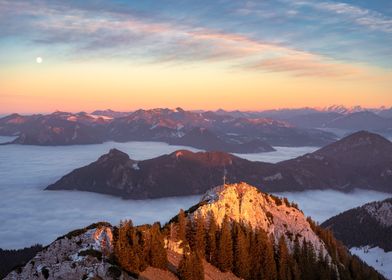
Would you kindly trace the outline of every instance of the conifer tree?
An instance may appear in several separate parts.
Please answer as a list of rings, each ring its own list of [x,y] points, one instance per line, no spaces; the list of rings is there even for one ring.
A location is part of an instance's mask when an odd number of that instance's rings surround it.
[[[274,253],[274,242],[272,238],[268,237],[267,237],[265,241],[264,248],[263,247],[264,252],[264,256],[262,264],[262,275],[263,279],[268,280],[276,280],[277,278],[277,271],[275,258]]]
[[[200,280],[204,280],[204,273],[203,258],[196,252],[193,256],[194,260],[193,265],[193,271],[194,279]]]
[[[250,248],[250,252],[251,256],[250,256],[252,264],[251,275],[251,279],[261,279],[262,277],[262,272],[263,252],[263,248],[265,247],[263,244],[263,236],[261,235],[266,234],[260,229],[256,229],[252,235],[252,240]]]
[[[190,248],[195,251],[197,249],[195,248],[196,244],[195,238],[196,232],[196,223],[192,218],[188,217],[186,217],[186,241]]]
[[[167,255],[166,250],[164,247],[164,241],[163,236],[160,231],[160,224],[156,223],[152,226],[151,231],[151,236],[150,257],[150,265],[157,268],[166,269],[167,265]]]
[[[204,270],[203,266],[202,259],[198,254],[188,249],[185,249],[177,270],[179,278],[182,280],[203,280],[204,278]]]
[[[192,280],[193,278],[193,271],[192,265],[193,267],[192,260],[192,259],[190,255],[190,252],[185,252],[185,249],[184,252],[178,266],[177,271],[178,275],[180,280]]]
[[[234,252],[235,250],[234,259],[234,271],[236,275],[242,278],[246,279],[250,279],[250,272],[251,268],[249,252],[250,248],[249,246],[250,244],[248,237],[245,232],[246,228],[242,228],[238,223],[235,223],[233,227],[235,229],[235,233]]]
[[[231,271],[233,267],[233,245],[230,222],[227,216],[228,215],[226,215],[223,221],[219,238],[218,255],[217,262],[218,266],[221,270],[225,272],[227,271]]]
[[[217,228],[216,221],[213,213],[211,212],[210,214],[208,231],[207,234],[206,257],[207,261],[214,265],[216,265],[217,253],[217,246],[216,242]]]
[[[206,241],[205,224],[205,220],[204,218],[201,214],[194,218],[196,218],[195,228],[196,226],[195,233],[195,244],[196,252],[197,252],[199,256],[204,258],[205,254]]]
[[[278,247],[278,276],[280,280],[291,280],[291,276],[290,267],[291,263],[290,262],[290,257],[285,239],[283,235],[279,238]]]
[[[186,229],[187,223],[185,213],[181,208],[180,211],[178,215],[178,227],[177,238],[185,243],[186,243]]]
[[[134,228],[132,222],[133,221],[121,221],[118,231],[118,238],[116,242],[114,250],[117,261],[121,267],[130,272],[137,274],[140,272],[140,262],[138,254],[135,254],[134,250],[136,246],[132,241],[132,236],[134,232]]]

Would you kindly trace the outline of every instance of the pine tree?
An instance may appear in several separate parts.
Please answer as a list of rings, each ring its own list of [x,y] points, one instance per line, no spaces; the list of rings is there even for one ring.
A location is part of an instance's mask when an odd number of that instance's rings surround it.
[[[177,238],[185,243],[186,243],[186,229],[187,223],[185,213],[181,208],[180,211],[178,215],[178,227]]]
[[[196,227],[195,222],[192,218],[188,217],[186,217],[186,242],[194,252],[196,249],[195,234],[196,236]]]
[[[294,240],[293,257],[297,263],[300,262],[301,248],[299,241],[299,239],[297,235]]]
[[[132,237],[134,233],[134,229],[132,221],[121,221],[118,231],[118,238],[115,245],[114,251],[117,261],[122,268],[132,273],[138,274],[140,271],[139,266],[140,268],[140,262],[138,254],[135,254],[134,248],[136,247],[132,241]]]
[[[204,273],[203,258],[196,252],[193,256],[194,260],[193,263],[193,273],[194,279],[200,280],[204,280]]]
[[[164,241],[163,236],[160,231],[160,224],[156,223],[152,226],[151,231],[151,236],[150,257],[150,265],[157,268],[166,269],[167,265],[167,255],[166,250],[164,247]]]
[[[204,278],[204,269],[202,261],[202,258],[196,253],[187,249],[185,249],[177,270],[179,278],[182,280],[203,280]]]
[[[204,218],[201,214],[194,218],[196,218],[195,228],[196,226],[195,233],[195,244],[196,252],[197,252],[199,256],[204,258],[205,254],[206,241],[205,226],[205,220]]]
[[[233,267],[233,244],[232,237],[229,220],[227,216],[226,215],[222,223],[221,234],[220,232],[219,240],[217,264],[221,271],[231,271]]]
[[[252,239],[250,249],[250,256],[252,264],[251,275],[251,279],[261,279],[262,277],[262,273],[263,252],[262,248],[264,248],[263,241],[263,236],[261,235],[266,234],[260,229],[256,229],[252,235]]]
[[[193,280],[193,268],[192,259],[189,252],[185,252],[185,249],[184,252],[178,266],[177,271],[178,275],[180,280]]]
[[[250,272],[251,268],[249,252],[250,250],[250,242],[245,232],[246,228],[242,228],[237,222],[233,226],[235,233],[234,252],[235,250],[234,259],[234,271],[236,275],[242,278],[246,279],[250,279]]]
[[[207,261],[214,265],[216,265],[217,253],[217,246],[216,242],[217,228],[216,221],[213,213],[211,212],[209,220],[209,225],[207,234],[206,257]]]
[[[290,267],[291,263],[290,262],[290,258],[286,242],[284,237],[283,235],[279,238],[278,247],[278,276],[280,280],[291,280],[291,276]]]
[[[267,237],[265,241],[264,254],[263,262],[262,263],[262,275],[263,279],[268,280],[276,280],[277,278],[277,271],[275,258],[274,253],[274,242],[271,237]]]

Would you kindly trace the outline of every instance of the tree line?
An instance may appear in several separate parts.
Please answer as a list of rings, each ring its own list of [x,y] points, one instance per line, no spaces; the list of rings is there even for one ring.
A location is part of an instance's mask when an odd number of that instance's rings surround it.
[[[288,280],[338,279],[342,280],[383,279],[383,277],[356,257],[350,255],[345,247],[333,237],[332,232],[323,229],[310,219],[308,221],[315,232],[325,243],[328,253],[321,248],[314,248],[312,243],[291,234],[282,235],[278,239],[261,229],[253,229],[250,225],[233,221],[226,216],[221,225],[218,225],[212,213],[205,217],[196,214],[190,215],[181,210],[174,220],[161,229],[159,222],[151,226],[134,227],[130,221],[122,222],[116,231],[115,258],[120,267],[131,273],[138,274],[148,266],[167,269],[167,255],[164,239],[169,239],[180,244],[183,251],[182,258],[177,269],[177,276],[182,280],[204,279],[203,259],[218,268],[223,272],[232,272],[237,276],[244,279]]]

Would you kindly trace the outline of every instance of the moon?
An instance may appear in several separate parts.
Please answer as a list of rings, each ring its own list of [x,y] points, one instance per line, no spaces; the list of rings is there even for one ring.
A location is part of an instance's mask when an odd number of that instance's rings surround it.
[[[36,60],[37,63],[39,64],[43,62],[43,61],[42,57],[37,57]]]

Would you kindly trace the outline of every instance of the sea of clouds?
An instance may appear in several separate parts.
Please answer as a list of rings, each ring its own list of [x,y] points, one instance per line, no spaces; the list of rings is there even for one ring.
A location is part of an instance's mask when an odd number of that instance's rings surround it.
[[[132,219],[135,224],[150,223],[156,221],[166,222],[178,212],[180,208],[186,209],[198,202],[201,196],[193,196],[146,200],[125,200],[115,197],[93,193],[74,191],[43,191],[45,187],[70,171],[94,161],[112,148],[117,148],[129,154],[132,159],[141,160],[167,154],[179,149],[198,150],[187,147],[173,146],[164,143],[154,142],[134,142],[122,143],[108,142],[102,144],[49,147],[14,145],[8,145],[0,146],[0,248],[7,249],[29,246],[35,243],[48,244],[57,237],[77,228],[83,227],[97,221],[108,221],[116,225],[121,219]],[[366,202],[386,198],[389,194],[363,190],[359,190],[346,194],[335,191],[310,191],[295,193],[278,193],[299,203],[304,212],[320,222],[331,216],[354,206],[360,205]],[[315,150],[315,147],[288,148],[276,147],[276,152],[246,155],[236,154],[240,156],[252,160],[275,162],[295,157]],[[12,140],[7,137],[0,137],[0,143]]]

